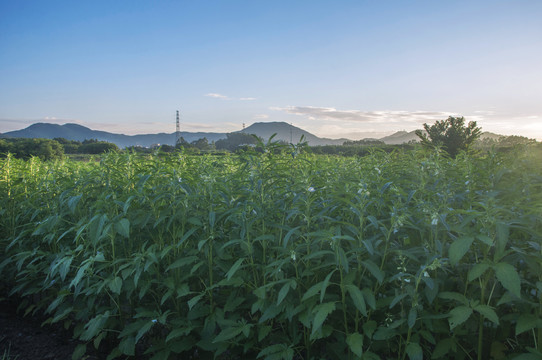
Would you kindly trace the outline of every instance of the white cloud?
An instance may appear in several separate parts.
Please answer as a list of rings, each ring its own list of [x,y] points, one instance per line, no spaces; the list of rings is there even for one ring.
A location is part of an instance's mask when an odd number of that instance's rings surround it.
[[[245,101],[253,101],[257,99],[253,97],[243,97],[238,100]]]
[[[257,120],[268,119],[269,117],[269,115],[265,114],[257,114],[253,116],[253,119]]]
[[[384,123],[403,122],[422,123],[445,119],[449,116],[458,115],[450,112],[432,111],[389,111],[391,110],[375,111],[345,110],[338,110],[334,108],[305,106],[290,106],[283,108],[274,107],[270,109],[281,111],[287,113],[306,117],[312,120],[325,120],[370,123]]]
[[[226,100],[230,98],[228,96],[216,93],[209,93],[204,95],[207,97],[210,97],[215,98],[222,99]]]

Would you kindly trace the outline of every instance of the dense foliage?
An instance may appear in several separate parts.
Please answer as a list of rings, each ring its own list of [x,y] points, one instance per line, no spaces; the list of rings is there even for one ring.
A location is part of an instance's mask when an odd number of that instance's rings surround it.
[[[3,139],[0,139],[0,157],[4,157],[9,153],[18,158],[27,159],[31,158],[33,156],[40,158],[42,160],[52,160],[61,158],[64,154],[63,146],[55,140],[45,139],[10,138]]]
[[[425,133],[420,130],[416,130],[416,134],[420,139],[423,145],[428,146],[433,146],[442,147],[447,151],[450,156],[454,157],[458,155],[460,151],[467,150],[482,134],[481,129],[477,125],[475,121],[470,121],[466,126],[464,117],[456,117],[450,116],[445,120],[437,121],[432,125],[424,124]]]
[[[437,151],[376,152],[361,158],[315,156],[293,147],[281,151],[272,143],[262,152],[218,157],[178,154],[162,157],[109,153],[98,162],[19,160],[10,157],[0,160],[0,278],[10,294],[22,297],[21,309],[29,314],[43,311],[51,317],[46,321],[74,327],[74,336],[85,342],[73,357],[84,354],[86,345],[109,349],[110,357],[148,354],[154,358],[232,359],[247,358],[278,359],[489,359],[540,359],[542,339],[542,192],[541,147],[475,157],[462,154],[450,159]]]

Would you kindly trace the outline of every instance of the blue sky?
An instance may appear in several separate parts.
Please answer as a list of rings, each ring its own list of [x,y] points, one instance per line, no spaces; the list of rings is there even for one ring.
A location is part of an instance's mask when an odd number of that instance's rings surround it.
[[[131,134],[175,131],[175,110],[181,110],[181,126],[183,131],[234,131],[258,121],[286,121],[321,136],[358,138],[385,135],[400,130],[410,131],[451,115],[464,115],[467,121],[474,120],[486,131],[542,138],[542,1],[147,1],[24,1],[0,0],[0,132],[24,128],[34,122],[77,123],[96,129]]]

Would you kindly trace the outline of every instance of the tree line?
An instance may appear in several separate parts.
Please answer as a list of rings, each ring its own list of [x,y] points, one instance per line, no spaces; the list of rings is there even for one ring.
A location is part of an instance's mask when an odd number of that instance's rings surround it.
[[[49,139],[33,138],[5,138],[0,140],[0,156],[5,156],[10,153],[17,158],[27,159],[34,156],[44,160],[49,160],[61,158],[66,154],[101,154],[110,151],[119,151],[118,146],[112,143],[92,139],[81,141],[69,140],[62,138]]]

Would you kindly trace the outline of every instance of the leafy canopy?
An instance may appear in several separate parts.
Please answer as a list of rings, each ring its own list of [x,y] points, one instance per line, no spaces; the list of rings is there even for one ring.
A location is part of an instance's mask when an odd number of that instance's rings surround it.
[[[455,158],[458,153],[462,150],[467,150],[470,145],[481,136],[481,128],[477,126],[476,121],[470,121],[466,127],[464,117],[455,117],[451,116],[444,120],[438,121],[433,125],[424,124],[425,133],[421,130],[416,130],[416,135],[420,138],[423,145],[428,146],[442,146],[447,151],[449,155]]]

